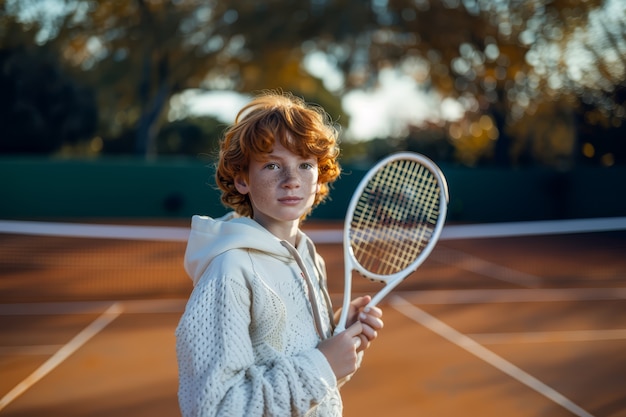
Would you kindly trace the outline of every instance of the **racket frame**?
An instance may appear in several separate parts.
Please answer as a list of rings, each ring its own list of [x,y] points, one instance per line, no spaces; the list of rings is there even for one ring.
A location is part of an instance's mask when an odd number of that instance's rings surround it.
[[[431,160],[423,155],[413,152],[399,152],[390,155],[376,163],[365,175],[360,181],[351,198],[346,214],[343,233],[344,267],[344,288],[343,305],[339,321],[335,330],[335,334],[345,330],[351,298],[352,277],[354,271],[373,281],[384,283],[384,287],[374,295],[372,299],[365,308],[366,310],[377,305],[386,295],[420,266],[430,254],[437,243],[445,222],[449,198],[448,187],[445,177],[439,167]],[[426,246],[415,260],[402,270],[388,275],[381,275],[370,272],[360,265],[355,256],[351,244],[350,233],[353,214],[363,191],[371,179],[386,165],[397,160],[407,160],[417,162],[431,172],[437,181],[439,188],[439,213],[433,233]]]

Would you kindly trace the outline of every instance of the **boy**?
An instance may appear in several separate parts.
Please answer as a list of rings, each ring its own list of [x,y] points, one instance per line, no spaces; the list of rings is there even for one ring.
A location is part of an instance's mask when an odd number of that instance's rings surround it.
[[[291,95],[270,92],[257,97],[242,109],[221,142],[216,177],[223,203],[235,211],[219,220],[195,215],[185,257],[185,268],[194,281],[194,289],[176,331],[179,372],[179,403],[183,416],[342,416],[342,406],[339,388],[358,368],[362,354],[383,326],[381,309],[362,311],[371,297],[360,297],[352,301],[347,329],[338,335],[333,335],[335,319],[326,286],[325,267],[311,240],[299,229],[300,223],[329,193],[329,184],[339,176],[337,130],[325,112]]]

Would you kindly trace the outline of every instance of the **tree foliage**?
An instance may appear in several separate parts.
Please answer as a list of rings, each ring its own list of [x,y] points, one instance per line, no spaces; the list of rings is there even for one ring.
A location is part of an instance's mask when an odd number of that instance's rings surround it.
[[[593,122],[620,128],[626,116],[626,108],[619,96],[626,86],[626,5],[618,1],[584,0],[537,1],[507,0],[490,1],[485,0],[390,0],[371,3],[377,18],[370,28],[348,42],[326,44],[326,51],[342,50],[340,65],[351,87],[373,86],[381,69],[392,67],[412,76],[419,84],[429,86],[445,97],[453,97],[463,104],[467,112],[463,119],[447,126],[447,137],[453,142],[460,160],[471,164],[486,157],[508,165],[529,157],[549,165],[564,166],[572,163],[572,149],[577,144],[575,118],[580,117],[583,123]]]
[[[55,16],[38,0],[6,2],[7,15],[21,16],[22,30],[35,33],[36,43],[56,51],[74,71],[97,91],[100,120],[99,133],[108,141],[136,134],[136,153],[154,155],[159,128],[164,121],[169,100],[173,95],[190,88],[229,89],[243,91],[282,88],[307,97],[336,112],[340,112],[339,99],[326,91],[321,82],[303,71],[301,67],[303,34],[312,28],[291,18],[298,13],[298,4],[285,8],[285,2],[232,1],[228,2],[192,0],[167,1],[163,0],[102,1],[84,0],[57,0],[58,12]],[[7,30],[0,39],[3,48],[11,40]],[[268,17],[263,25],[257,23]]]
[[[55,55],[44,49],[37,52],[21,48],[0,50],[0,90],[2,94],[0,101],[0,123],[2,130],[0,137],[0,152],[16,154],[48,154],[57,151],[67,144],[72,145],[95,134],[97,121],[97,109],[92,91],[81,85],[61,69]]]
[[[56,53],[63,73],[94,90],[100,119],[97,134],[103,141],[102,149],[147,154],[176,152],[171,146],[185,141],[170,139],[163,142],[168,107],[173,96],[188,89],[233,90],[247,93],[281,87],[322,105],[343,124],[348,122],[340,103],[341,95],[353,89],[375,89],[380,71],[389,68],[411,76],[421,88],[461,103],[466,112],[461,119],[409,127],[405,141],[372,142],[368,151],[375,153],[387,148],[426,149],[470,165],[488,161],[504,164],[534,162],[561,167],[573,165],[578,149],[606,164],[606,154],[616,147],[623,129],[626,112],[623,98],[626,75],[626,7],[616,0],[315,0],[297,2],[282,0],[257,1],[253,0],[103,0],[5,0],[0,18],[0,51],[44,50]],[[303,69],[303,61],[310,53],[322,51],[344,76],[344,87],[330,92],[322,81]],[[613,142],[598,144],[587,131],[599,128],[609,131]],[[188,135],[196,128],[186,127]]]

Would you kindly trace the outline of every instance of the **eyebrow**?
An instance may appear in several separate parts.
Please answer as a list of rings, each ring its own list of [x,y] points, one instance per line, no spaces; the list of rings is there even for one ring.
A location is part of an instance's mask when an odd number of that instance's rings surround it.
[[[279,154],[275,154],[272,150],[272,152],[267,152],[257,153],[253,154],[252,158],[257,160],[266,161],[272,159],[282,160],[286,159]],[[294,153],[294,154],[303,161],[316,161],[317,163],[317,158],[313,155],[304,156]]]

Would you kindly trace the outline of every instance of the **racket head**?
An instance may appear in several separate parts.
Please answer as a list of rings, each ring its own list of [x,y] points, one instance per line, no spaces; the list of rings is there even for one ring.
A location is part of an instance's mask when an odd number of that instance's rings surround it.
[[[345,256],[351,270],[355,270],[371,280],[386,283],[403,279],[418,268],[431,252],[440,236],[447,215],[448,189],[444,175],[432,161],[423,155],[411,152],[401,152],[386,157],[369,170],[360,182],[352,197],[346,213],[343,242]]]

